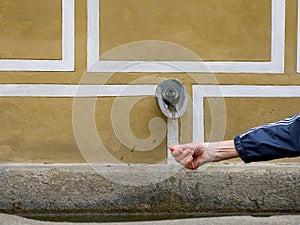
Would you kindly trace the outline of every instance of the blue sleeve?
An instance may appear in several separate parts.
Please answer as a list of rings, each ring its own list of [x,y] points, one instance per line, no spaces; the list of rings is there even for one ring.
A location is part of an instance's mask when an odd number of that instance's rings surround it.
[[[260,161],[264,161],[287,157],[295,157],[300,156],[300,113],[294,116],[274,123],[268,124],[254,128],[241,135],[237,135],[234,140],[235,146],[242,160],[247,163],[251,162]]]

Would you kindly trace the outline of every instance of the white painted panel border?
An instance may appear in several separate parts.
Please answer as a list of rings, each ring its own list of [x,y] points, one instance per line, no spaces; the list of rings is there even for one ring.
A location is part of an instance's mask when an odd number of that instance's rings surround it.
[[[300,73],[300,0],[298,0],[298,23],[297,38],[297,73]]]
[[[277,97],[283,98],[296,97],[300,97],[300,86],[261,86],[239,85],[194,85],[193,88],[193,141],[204,141],[204,110],[203,99],[207,97],[235,97],[239,98],[252,97],[268,98]]]
[[[0,71],[74,71],[74,0],[62,0],[62,60],[38,60],[16,59],[0,59]]]
[[[118,97],[118,96],[122,97],[131,96],[131,97],[138,96],[155,96],[155,92],[157,85],[73,85],[39,84],[0,84],[0,97],[110,97]]]
[[[285,0],[272,0],[272,26],[271,61],[266,62],[200,62],[178,61],[166,61],[162,63],[159,63],[155,61],[101,61],[99,55],[100,44],[99,41],[100,37],[99,20],[100,17],[99,12],[99,4],[101,0],[88,0],[88,33],[87,64],[89,72],[156,72],[195,72],[230,73],[277,73],[279,74],[284,73],[284,58],[285,36]]]

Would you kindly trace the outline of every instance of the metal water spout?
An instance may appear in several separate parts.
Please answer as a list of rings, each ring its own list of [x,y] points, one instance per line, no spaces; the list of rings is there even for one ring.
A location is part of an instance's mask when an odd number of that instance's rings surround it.
[[[185,112],[187,108],[188,104],[188,96],[187,91],[183,84],[176,80],[171,79],[169,80],[165,80],[158,85],[156,91],[155,95],[159,106],[162,112],[168,119],[167,131],[168,147],[178,144],[178,120]],[[168,150],[168,158],[167,162],[170,163],[176,162],[175,161]]]

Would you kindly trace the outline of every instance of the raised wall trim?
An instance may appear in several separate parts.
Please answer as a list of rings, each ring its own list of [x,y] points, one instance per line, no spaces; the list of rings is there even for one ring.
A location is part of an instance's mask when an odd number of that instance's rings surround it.
[[[298,22],[297,37],[297,73],[300,73],[300,0],[298,0]]]
[[[262,86],[240,85],[194,85],[193,88],[193,141],[204,141],[204,107],[203,102],[204,98],[217,97],[225,98],[227,97],[248,98],[246,97],[273,98],[275,97],[282,98],[300,97],[300,86]]]
[[[272,16],[271,61],[261,62],[243,62],[227,61],[202,62],[180,61],[159,61],[161,62],[153,61],[102,61],[99,56],[100,42],[99,44],[100,34],[99,25],[100,12],[99,8],[101,0],[88,0],[88,22],[87,67],[88,72],[168,72],[172,72],[176,73],[181,72],[200,72],[223,73],[274,73],[280,74],[284,73],[284,59],[285,37],[285,0],[272,0]]]
[[[0,71],[74,71],[74,0],[62,0],[62,60],[45,60],[41,59],[37,60],[25,59],[0,59]]]
[[[69,85],[47,84],[0,84],[0,97],[63,97],[99,97],[104,96],[121,97],[148,96],[154,96],[157,85]]]

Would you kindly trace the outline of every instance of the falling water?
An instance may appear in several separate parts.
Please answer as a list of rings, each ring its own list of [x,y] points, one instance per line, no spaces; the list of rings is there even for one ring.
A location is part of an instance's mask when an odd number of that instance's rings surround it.
[[[178,143],[178,119],[170,118],[168,118],[167,126],[168,130],[167,138],[168,140],[168,148],[169,150],[170,146],[177,145]],[[175,161],[173,157],[172,156],[170,151],[168,151],[168,156],[167,163],[174,163]]]

